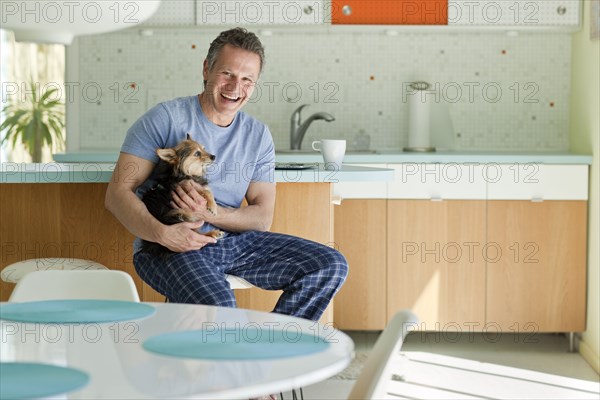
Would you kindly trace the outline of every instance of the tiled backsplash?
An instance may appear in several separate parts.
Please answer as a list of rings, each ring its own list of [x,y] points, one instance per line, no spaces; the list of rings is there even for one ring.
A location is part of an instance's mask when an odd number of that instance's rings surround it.
[[[315,121],[306,134],[302,148],[310,148],[310,141],[322,138],[345,138],[351,147],[353,138],[361,131],[371,136],[371,149],[400,149],[408,144],[408,83],[415,81],[428,81],[437,94],[440,108],[449,111],[453,128],[447,124],[434,137],[446,135],[443,142],[460,150],[568,150],[571,38],[567,33],[522,33],[513,37],[501,32],[483,33],[403,33],[393,36],[374,29],[362,32],[328,32],[317,29],[260,35],[267,54],[265,69],[254,95],[245,110],[269,125],[277,148],[289,147],[290,114],[301,104],[311,104],[303,112],[303,119],[318,111],[325,111],[335,116],[335,122]],[[210,43],[221,30],[201,28],[171,29],[162,28],[149,31],[135,30],[78,38],[78,77],[80,150],[118,149],[129,126],[146,110],[161,100],[200,93],[202,89],[202,64]],[[67,71],[67,83],[73,80],[72,71]]]

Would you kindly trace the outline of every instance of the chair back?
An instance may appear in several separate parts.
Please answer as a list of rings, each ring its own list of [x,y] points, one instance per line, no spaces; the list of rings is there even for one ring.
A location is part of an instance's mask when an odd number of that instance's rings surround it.
[[[406,335],[417,327],[418,319],[411,311],[404,310],[397,313],[388,324],[376,342],[369,355],[362,371],[352,389],[348,399],[376,399],[399,398],[396,396],[389,396],[387,388],[392,381],[394,362],[400,358],[400,350]]]
[[[26,274],[17,284],[9,298],[9,302],[23,302],[27,301],[79,299],[118,300],[140,302],[139,296],[133,280],[130,275],[122,271],[114,270],[48,270],[44,271],[36,271]]]

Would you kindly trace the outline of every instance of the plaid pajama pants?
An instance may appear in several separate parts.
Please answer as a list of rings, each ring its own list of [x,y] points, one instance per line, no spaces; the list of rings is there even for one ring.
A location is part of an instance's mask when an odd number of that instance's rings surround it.
[[[165,260],[140,252],[134,254],[134,264],[137,272],[146,283],[173,302],[202,304],[235,307],[236,301],[233,293],[224,277],[225,274],[231,274],[245,279],[257,287],[268,290],[284,290],[273,311],[312,320],[318,320],[335,294],[344,282],[348,272],[348,265],[343,255],[336,250],[318,243],[292,236],[269,232],[248,231],[240,234],[231,234],[221,239],[215,244],[208,245],[197,251],[172,254]]]

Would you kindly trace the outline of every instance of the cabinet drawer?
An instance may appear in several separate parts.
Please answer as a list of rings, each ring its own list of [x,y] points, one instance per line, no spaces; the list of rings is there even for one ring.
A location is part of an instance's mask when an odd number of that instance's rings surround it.
[[[488,199],[494,200],[588,200],[588,165],[563,165],[523,164],[516,163],[514,164],[487,164],[484,171],[488,187]]]
[[[438,200],[449,199],[482,200],[486,199],[486,184],[483,173],[483,166],[478,164],[460,163],[405,163],[387,165],[395,171],[395,181],[388,183],[388,199],[425,199]]]
[[[387,182],[341,182],[333,184],[333,190],[334,196],[339,197],[343,200],[346,199],[387,199]],[[353,164],[351,165],[377,168],[388,168],[387,164]]]
[[[448,20],[448,0],[332,0],[332,7],[331,14],[332,24],[378,24],[401,25],[446,25]]]

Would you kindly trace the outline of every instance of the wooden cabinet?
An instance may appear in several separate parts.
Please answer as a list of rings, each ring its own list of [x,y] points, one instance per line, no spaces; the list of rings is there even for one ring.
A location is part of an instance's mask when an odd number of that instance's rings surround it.
[[[587,202],[583,201],[488,201],[488,241],[491,250],[487,255],[487,294],[486,309],[487,321],[505,331],[543,332],[548,331],[585,331],[586,279],[586,238]]]
[[[1,253],[0,269],[11,263],[30,258],[48,257],[65,258],[81,258],[96,261],[112,269],[123,270],[132,276],[142,300],[162,302],[164,297],[145,284],[138,276],[133,265],[132,246],[134,238],[103,206],[107,183],[9,184],[3,183],[0,192],[0,218],[2,222],[0,231]],[[277,187],[276,209],[272,230],[299,236],[324,244],[330,244],[333,240],[333,214],[331,202],[331,183],[279,183]],[[271,311],[280,293],[254,289],[238,291],[239,307]],[[15,285],[0,281],[0,301],[6,301]],[[332,321],[331,307],[323,317],[322,322]]]
[[[357,24],[418,25],[447,25],[448,0],[332,0],[331,5],[331,23],[335,25],[346,24],[344,25]]]
[[[387,276],[386,259],[387,235],[386,200],[345,200],[341,206],[335,206],[335,242],[337,247],[345,256],[349,264],[349,274],[345,283],[335,298],[334,305],[334,313],[336,326],[354,330],[383,330],[387,322]]]
[[[458,330],[466,328],[465,323],[474,323],[482,327],[485,322],[485,261],[481,256],[481,250],[485,236],[485,201],[460,200],[442,201],[416,200],[388,200],[387,269],[387,309],[388,319],[401,309],[411,309],[418,315],[424,330]]]
[[[342,329],[381,329],[380,312],[385,308],[386,322],[399,309],[410,308],[421,318],[423,330],[445,331],[572,332],[585,330],[586,294],[587,189],[588,165],[506,164],[445,164],[408,163],[387,165],[396,171],[395,180],[377,192],[380,199],[370,199],[371,193],[361,194],[359,189],[345,184],[333,188],[345,198],[336,212],[335,242],[350,261],[351,272],[347,283],[336,300],[335,323]],[[358,225],[380,240],[385,240],[386,246],[369,242],[347,231]],[[382,224],[382,218],[387,226],[386,231],[374,228]],[[385,263],[387,274],[380,271],[380,263]],[[381,304],[385,282],[385,307]]]
[[[277,190],[276,205],[274,219],[271,231],[302,237],[319,243],[333,246],[333,207],[331,203],[331,184],[325,183],[277,183]],[[282,291],[267,291],[257,288],[236,290],[236,297],[239,307],[265,311],[272,311]],[[333,322],[332,307],[330,306],[321,321]]]

